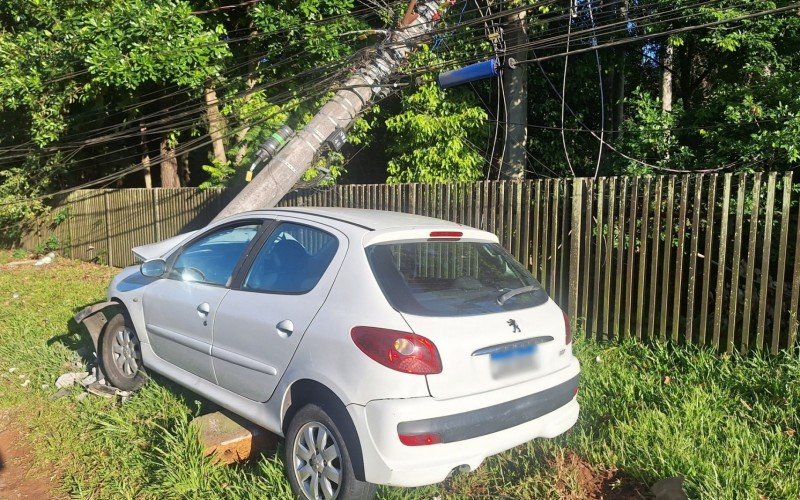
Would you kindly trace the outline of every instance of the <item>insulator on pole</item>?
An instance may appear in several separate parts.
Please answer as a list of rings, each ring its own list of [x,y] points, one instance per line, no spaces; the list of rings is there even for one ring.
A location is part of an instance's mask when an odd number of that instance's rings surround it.
[[[440,73],[436,79],[441,88],[448,88],[483,79],[497,77],[500,71],[500,65],[498,59],[495,58],[473,64],[458,69]]]
[[[285,145],[287,141],[294,133],[293,129],[287,125],[283,125],[275,132],[261,145],[251,166],[246,173],[246,182],[252,181],[253,173],[258,165],[268,161]]]

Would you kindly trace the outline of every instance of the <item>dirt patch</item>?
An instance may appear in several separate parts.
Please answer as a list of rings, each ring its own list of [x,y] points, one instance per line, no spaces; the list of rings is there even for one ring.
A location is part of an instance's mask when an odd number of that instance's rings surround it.
[[[590,465],[588,461],[573,452],[569,451],[563,454],[558,454],[552,458],[550,465],[556,473],[556,489],[561,499],[600,499],[633,500],[653,498],[648,487],[638,482],[628,475],[616,469],[599,469]]]
[[[0,412],[0,498],[12,500],[19,499],[58,499],[66,497],[54,492],[55,485],[52,477],[34,468],[31,450],[26,445],[23,434],[14,426],[12,416],[7,412]]]

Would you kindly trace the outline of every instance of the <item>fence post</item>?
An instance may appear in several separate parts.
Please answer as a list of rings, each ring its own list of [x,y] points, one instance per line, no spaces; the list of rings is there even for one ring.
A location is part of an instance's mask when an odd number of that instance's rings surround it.
[[[151,190],[152,196],[153,219],[154,221],[154,234],[155,242],[161,241],[160,220],[159,193],[158,189]]]
[[[67,212],[67,217],[66,219],[68,232],[69,244],[68,243],[69,257],[70,259],[74,258],[73,244],[73,240],[72,217],[73,217],[72,202],[74,199],[75,192],[69,194],[66,200]]]
[[[111,242],[110,225],[110,214],[108,200],[108,191],[103,191],[104,207],[104,214],[106,237],[107,264],[109,267],[113,267],[113,259]]]
[[[579,286],[580,281],[579,279],[580,265],[582,202],[583,180],[578,178],[573,178],[572,183],[570,238],[569,276],[568,281],[569,285],[568,298],[568,312],[572,328],[576,330],[577,324]]]

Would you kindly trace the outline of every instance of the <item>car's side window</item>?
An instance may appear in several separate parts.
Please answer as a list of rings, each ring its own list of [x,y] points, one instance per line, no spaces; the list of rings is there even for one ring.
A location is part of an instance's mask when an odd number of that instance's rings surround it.
[[[281,223],[269,236],[254,261],[243,285],[244,290],[275,293],[296,294],[306,293],[314,288],[328,267],[338,249],[338,238],[322,230],[313,227],[291,223]]]
[[[222,286],[229,286],[235,266],[251,241],[257,233],[260,225],[250,223],[238,226],[226,227],[210,233],[196,240],[183,249],[170,269],[169,277],[176,280],[196,282]]]

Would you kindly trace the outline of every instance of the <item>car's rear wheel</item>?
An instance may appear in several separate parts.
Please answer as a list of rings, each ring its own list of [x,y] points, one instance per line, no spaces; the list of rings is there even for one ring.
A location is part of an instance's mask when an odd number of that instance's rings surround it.
[[[318,405],[310,404],[300,409],[293,417],[286,432],[285,451],[285,462],[287,475],[295,495],[303,500],[358,499],[368,499],[374,496],[376,486],[359,480],[355,477],[348,447],[336,425],[326,412]]]
[[[133,391],[141,387],[146,381],[146,375],[142,360],[140,342],[133,327],[123,313],[117,313],[106,324],[100,339],[100,355],[101,367],[107,379],[113,386],[126,391]]]

